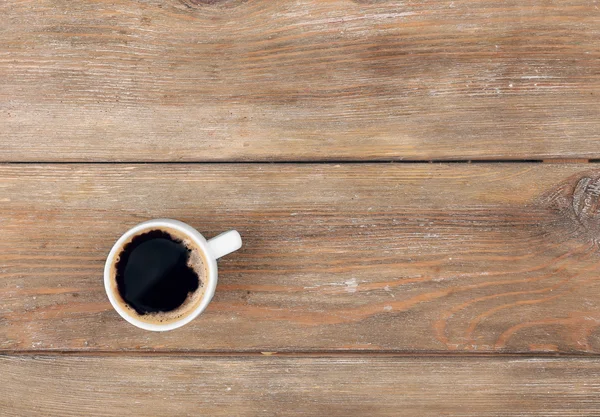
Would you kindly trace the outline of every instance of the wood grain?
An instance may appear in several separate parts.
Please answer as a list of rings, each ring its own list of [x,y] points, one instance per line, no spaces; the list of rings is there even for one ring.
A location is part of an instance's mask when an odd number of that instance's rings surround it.
[[[0,161],[219,161],[435,159],[507,159],[600,158],[600,15],[594,2],[579,0],[548,1],[426,0],[420,2],[351,0],[252,0],[173,0],[115,1],[17,0],[0,3]]]
[[[80,416],[83,411],[90,417],[119,415],[138,416],[209,415],[214,416],[309,416],[322,415],[339,416],[358,415],[383,416],[548,417],[597,416],[600,412],[600,362],[595,359],[519,359],[363,358],[243,358],[39,357],[0,357],[0,366],[3,381],[0,385],[0,412],[4,417],[53,415]]]
[[[600,254],[598,250],[600,171],[592,164],[346,164],[78,165],[0,165],[0,350],[85,350],[304,351],[347,350],[421,352],[429,351],[532,352],[600,353]],[[140,330],[123,321],[111,308],[103,291],[102,276],[104,259],[115,240],[130,227],[143,220],[162,217],[175,218],[191,224],[210,237],[230,228],[239,230],[245,242],[242,250],[220,261],[220,279],[215,298],[204,315],[180,330],[158,334]]]

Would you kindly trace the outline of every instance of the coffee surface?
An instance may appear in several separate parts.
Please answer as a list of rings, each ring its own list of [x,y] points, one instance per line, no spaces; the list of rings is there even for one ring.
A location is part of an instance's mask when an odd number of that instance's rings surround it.
[[[189,262],[192,249],[187,246],[181,240],[162,230],[152,230],[136,236],[127,244],[123,248],[116,266],[116,280],[119,293],[124,301],[140,315],[151,313],[170,312],[175,310],[185,302],[189,295],[195,292],[201,284],[201,278]]]

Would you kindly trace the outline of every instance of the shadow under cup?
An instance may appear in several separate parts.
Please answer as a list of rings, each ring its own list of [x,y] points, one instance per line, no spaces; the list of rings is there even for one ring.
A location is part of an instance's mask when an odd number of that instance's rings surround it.
[[[158,326],[172,324],[185,319],[197,311],[202,302],[209,277],[208,262],[204,251],[190,235],[167,225],[148,225],[148,227],[137,230],[129,235],[113,249],[114,256],[110,260],[109,271],[109,291],[120,310],[121,315],[125,314],[134,321]]]

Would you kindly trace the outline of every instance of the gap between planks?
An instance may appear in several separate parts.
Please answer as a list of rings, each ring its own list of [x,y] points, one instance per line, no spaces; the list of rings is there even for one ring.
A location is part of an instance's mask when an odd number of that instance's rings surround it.
[[[391,351],[362,351],[358,350],[338,351],[325,350],[321,351],[286,351],[282,352],[266,351],[156,351],[129,350],[94,351],[72,350],[0,350],[0,357],[18,356],[33,357],[43,356],[94,357],[184,357],[230,358],[275,357],[298,358],[364,358],[368,357],[379,358],[441,358],[449,360],[463,360],[473,358],[494,359],[503,358],[509,360],[523,360],[541,358],[570,359],[600,359],[600,353],[571,353],[549,352],[523,353],[489,352],[472,353],[449,352],[437,352],[415,351],[411,352]]]
[[[389,159],[367,160],[337,159],[325,159],[323,160],[296,160],[274,161],[262,161],[258,160],[242,161],[229,160],[221,161],[107,161],[61,161],[57,162],[51,161],[0,161],[0,165],[79,165],[83,164],[88,165],[194,165],[198,164],[205,165],[230,165],[234,164],[241,165],[280,164],[296,164],[300,165],[325,164],[433,164],[437,163],[442,164],[548,164],[575,164],[600,163],[600,159],[546,159],[542,160],[522,159],[513,159],[449,160],[440,159],[432,160],[419,160],[413,159],[399,160]]]

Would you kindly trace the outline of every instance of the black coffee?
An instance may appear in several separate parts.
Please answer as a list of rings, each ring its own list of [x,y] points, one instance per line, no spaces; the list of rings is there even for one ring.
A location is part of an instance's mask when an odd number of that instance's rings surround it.
[[[200,284],[200,279],[197,273],[189,264],[191,250],[180,240],[161,230],[153,230],[134,237],[122,250],[119,260],[116,264],[116,280],[119,293],[125,302],[141,315],[149,313],[166,312],[175,310],[182,305],[190,294],[197,290]]]

